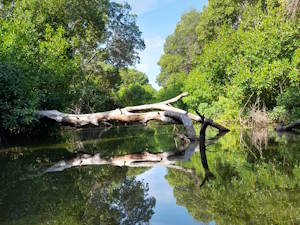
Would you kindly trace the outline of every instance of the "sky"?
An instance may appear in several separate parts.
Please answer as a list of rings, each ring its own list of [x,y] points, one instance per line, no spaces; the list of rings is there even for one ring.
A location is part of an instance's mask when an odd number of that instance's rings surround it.
[[[163,47],[166,37],[174,32],[176,25],[180,20],[181,15],[191,9],[196,9],[200,11],[207,2],[207,0],[114,0],[121,3],[127,2],[131,5],[133,13],[137,14],[137,24],[142,32],[142,36],[146,45],[146,49],[140,53],[140,63],[135,66],[138,70],[146,73],[152,86],[157,89],[159,88],[155,81],[157,76],[160,72],[160,68],[157,64],[163,52]]]

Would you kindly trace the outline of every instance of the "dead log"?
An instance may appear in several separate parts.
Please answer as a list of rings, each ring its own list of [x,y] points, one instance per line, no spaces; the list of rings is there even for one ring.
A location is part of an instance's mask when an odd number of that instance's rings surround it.
[[[165,117],[165,112],[161,111],[152,112],[138,113],[131,113],[123,109],[118,109],[110,111],[96,113],[86,114],[68,114],[60,112],[56,110],[48,110],[38,111],[38,115],[41,117],[45,117],[57,121],[55,122],[71,125],[73,125],[77,127],[81,127],[86,125],[91,124],[98,126],[100,121],[110,121],[133,122],[140,122],[145,123],[151,120],[156,120],[164,122],[174,122],[174,120],[166,116]]]
[[[292,131],[298,127],[300,128],[300,119],[298,119],[298,120],[294,122],[287,125],[285,125],[282,123],[278,123],[277,127],[275,129],[276,131],[281,132],[288,131]]]
[[[188,116],[187,114],[179,113],[180,112],[169,111],[165,111],[165,115],[172,118],[179,120],[184,126],[187,132],[187,136],[192,140],[196,140],[196,136],[192,121]]]
[[[151,120],[154,120],[169,123],[174,123],[175,121],[179,121],[183,124],[187,131],[188,139],[195,140],[196,138],[195,132],[192,121],[203,123],[202,119],[198,116],[181,109],[171,106],[171,104],[175,102],[188,95],[189,93],[185,92],[169,100],[158,103],[141,105],[137,106],[131,106],[120,109],[111,110],[111,111],[102,112],[86,114],[68,114],[60,112],[56,110],[46,110],[38,111],[37,114],[41,117],[48,118],[54,120],[59,123],[71,125],[78,127],[81,127],[86,125],[91,124],[98,126],[100,122],[112,121],[131,122],[137,122],[146,123]],[[230,130],[227,128],[210,120],[207,124],[219,130],[219,132],[226,132]]]

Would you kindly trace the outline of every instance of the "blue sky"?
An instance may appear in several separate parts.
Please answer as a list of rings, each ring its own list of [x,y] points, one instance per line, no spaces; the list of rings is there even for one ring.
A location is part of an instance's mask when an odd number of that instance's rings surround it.
[[[143,39],[145,40],[146,48],[140,55],[141,59],[140,64],[136,65],[137,69],[147,74],[149,80],[153,87],[158,88],[158,86],[155,82],[156,78],[160,71],[160,69],[157,63],[160,57],[163,52],[163,48],[164,42],[167,36],[173,33],[177,23],[180,21],[180,18],[183,13],[192,9],[202,10],[203,6],[207,4],[207,0],[114,0],[117,2],[128,2],[131,6],[134,13],[137,14],[137,22],[139,27],[143,34]]]

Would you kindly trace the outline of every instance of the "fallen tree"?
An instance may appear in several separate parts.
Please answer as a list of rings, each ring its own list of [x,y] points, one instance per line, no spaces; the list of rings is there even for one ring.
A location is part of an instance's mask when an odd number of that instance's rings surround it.
[[[277,127],[274,129],[279,132],[288,131],[292,131],[297,128],[299,128],[300,130],[300,119],[298,119],[298,120],[287,125],[285,125],[282,123],[278,123]]]
[[[188,138],[192,140],[196,140],[196,136],[192,121],[203,123],[201,116],[190,113],[186,111],[172,106],[171,104],[178,101],[189,94],[185,92],[171,99],[161,102],[152,104],[148,104],[136,106],[131,106],[119,109],[103,112],[94,113],[86,114],[68,114],[60,112],[56,110],[46,110],[38,111],[37,114],[41,117],[45,117],[56,121],[60,123],[81,127],[90,124],[97,126],[99,125],[99,122],[116,121],[127,122],[137,122],[146,123],[151,120],[154,120],[169,123],[174,123],[178,121],[182,123],[187,131]],[[227,128],[211,120],[207,124],[219,130],[219,132],[226,132],[230,130]]]

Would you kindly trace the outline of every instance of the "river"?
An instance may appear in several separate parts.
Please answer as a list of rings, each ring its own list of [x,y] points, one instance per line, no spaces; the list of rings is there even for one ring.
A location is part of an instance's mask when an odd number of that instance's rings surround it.
[[[206,154],[210,174],[204,171],[197,143],[187,157],[183,149],[188,149],[190,145],[181,139],[179,134],[183,131],[182,126],[160,125],[155,123],[147,126],[136,125],[105,128],[63,129],[50,135],[45,133],[29,138],[21,138],[4,142],[0,146],[0,224],[34,225],[39,224],[129,224],[152,224],[156,225],[169,224],[173,225],[190,224],[300,224],[300,134],[279,134],[270,129],[253,130],[236,127],[222,137],[214,139],[215,131],[208,129]],[[154,160],[150,164],[143,158],[132,167],[119,166],[128,163],[128,156],[135,159],[140,152],[151,156],[165,152],[174,154],[171,165]],[[58,168],[62,171],[54,171],[48,168]],[[91,159],[94,155],[98,157],[96,161]],[[85,160],[90,165],[84,164]]]

